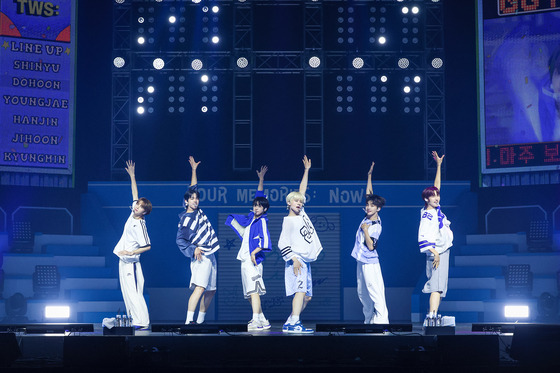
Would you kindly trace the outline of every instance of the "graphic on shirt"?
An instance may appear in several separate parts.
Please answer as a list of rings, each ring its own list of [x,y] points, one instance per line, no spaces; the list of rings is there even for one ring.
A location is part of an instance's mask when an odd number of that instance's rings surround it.
[[[304,226],[300,229],[300,233],[306,242],[311,243],[314,230],[313,226],[306,216],[302,216],[304,222]]]

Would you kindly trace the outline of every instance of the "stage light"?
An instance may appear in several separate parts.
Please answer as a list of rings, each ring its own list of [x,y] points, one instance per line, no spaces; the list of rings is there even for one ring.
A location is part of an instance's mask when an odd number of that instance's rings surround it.
[[[156,2],[162,2],[162,0],[156,0]]]
[[[176,21],[176,17],[174,16],[170,16],[168,19],[170,23],[175,23]]]
[[[384,75],[380,77],[380,80],[384,83],[388,81],[388,77]]]
[[[219,11],[219,7],[217,6],[213,6],[212,8],[212,12],[214,13],[218,13]]]
[[[248,66],[248,62],[247,58],[243,57],[241,57],[237,59],[237,66],[240,68],[246,68]]]
[[[157,58],[153,60],[153,67],[158,70],[162,69],[163,68],[165,64],[162,58]]]
[[[400,58],[398,61],[398,67],[400,67],[402,69],[406,69],[409,65],[409,60],[406,58]]]
[[[207,106],[202,106],[201,109],[202,112],[205,113],[209,110],[208,109]]]
[[[432,67],[437,69],[442,67],[443,65],[443,60],[440,58],[434,58],[431,63]]]
[[[201,81],[204,83],[208,82],[209,78],[208,79],[208,75],[205,74],[201,76]]]
[[[138,19],[138,23],[142,24],[142,22],[143,24],[145,20],[144,17],[139,17]]]
[[[200,70],[203,66],[203,65],[202,61],[198,59],[194,59],[191,63],[191,68],[192,66],[193,70]]]
[[[414,82],[416,83],[420,83],[421,79],[421,77],[419,76],[415,76],[414,78]]]
[[[218,36],[213,36],[211,39],[212,43],[217,44],[219,41],[220,40]]]
[[[314,56],[309,59],[308,63],[311,68],[316,68],[320,66],[321,62],[320,58],[316,56]]]
[[[54,318],[61,319],[63,318],[68,319],[70,316],[70,307],[68,306],[45,306],[45,318]]]
[[[525,305],[506,305],[504,308],[504,316],[507,318],[528,318],[529,316],[529,306]]]
[[[401,9],[403,14],[408,14],[409,10],[409,9],[408,7],[404,7]]]
[[[125,0],[116,0],[114,1],[118,4],[123,4]]]
[[[364,62],[362,58],[358,57],[357,57],[353,59],[352,64],[354,68],[359,69],[363,67],[364,66]]]
[[[202,10],[204,13],[208,12],[209,8],[206,6],[205,5],[202,9]]]
[[[138,44],[142,44],[141,45],[145,43],[145,38],[141,36],[137,39]]]
[[[404,86],[403,89],[404,93],[408,94],[409,92],[410,94],[411,90],[410,86]]]
[[[197,4],[201,2],[201,0],[192,0],[193,3]]]
[[[142,103],[144,102],[144,98],[141,96],[137,98],[137,102],[141,104]]]
[[[114,66],[118,68],[122,68],[125,64],[125,62],[124,58],[120,57],[115,57],[113,61]]]
[[[140,114],[144,114],[145,110],[144,107],[140,106],[138,107],[137,108],[137,113]]]
[[[417,6],[413,6],[415,7],[411,7],[413,8],[411,9],[413,14],[418,14],[419,12],[419,8]]]
[[[148,86],[147,91],[149,93],[153,93],[155,90],[156,89],[152,86]]]
[[[381,44],[385,44],[386,42],[386,38],[383,36],[382,36],[378,38],[378,42]]]

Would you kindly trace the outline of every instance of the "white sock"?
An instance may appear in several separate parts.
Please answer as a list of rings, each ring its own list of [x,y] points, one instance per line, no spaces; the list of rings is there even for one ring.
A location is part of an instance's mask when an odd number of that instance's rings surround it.
[[[299,315],[296,316],[292,315],[291,318],[291,324],[293,325],[300,321],[300,319]]]
[[[189,324],[192,320],[193,322],[194,316],[194,312],[188,311],[187,310],[187,315],[186,324]]]
[[[255,313],[253,313],[252,316],[252,320],[254,321],[258,321],[259,319],[259,314]]]
[[[203,323],[205,320],[205,318],[206,312],[201,312],[200,310],[198,314],[197,321],[195,321],[199,324]]]
[[[266,317],[265,319],[264,313],[261,313],[257,314],[257,319],[261,321],[266,321]],[[253,317],[255,317],[254,315]]]

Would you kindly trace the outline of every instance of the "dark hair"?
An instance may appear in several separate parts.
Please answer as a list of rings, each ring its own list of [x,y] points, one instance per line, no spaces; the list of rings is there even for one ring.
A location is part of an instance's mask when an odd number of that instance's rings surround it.
[[[268,199],[264,197],[256,197],[253,201],[253,206],[259,205],[263,207],[264,211],[267,211],[270,205]]]
[[[425,204],[425,206],[427,206],[427,202],[425,200],[430,198],[428,197],[436,196],[440,195],[440,191],[437,187],[433,186],[429,187],[428,187],[423,190],[421,195],[423,200]]]
[[[185,193],[184,196],[184,200],[186,201],[190,199],[193,195],[197,195],[195,196],[200,199],[200,195],[198,191],[198,190],[193,189],[189,188]]]
[[[141,205],[144,209],[145,213],[144,215],[148,215],[151,213],[152,207],[152,203],[146,198],[142,197],[138,199],[137,203],[140,203]]]
[[[386,201],[385,198],[382,197],[378,195],[372,194],[366,194],[366,204],[371,201],[374,205],[380,208],[381,208],[385,205]]]

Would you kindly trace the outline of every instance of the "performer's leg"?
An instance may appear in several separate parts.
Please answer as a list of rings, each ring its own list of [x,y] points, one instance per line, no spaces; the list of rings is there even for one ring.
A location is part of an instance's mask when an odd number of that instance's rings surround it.
[[[367,285],[364,276],[363,263],[357,263],[357,292],[359,299],[362,304],[364,317],[365,318],[364,323],[368,324],[371,322],[374,312],[374,305],[372,300],[369,295]]]
[[[380,266],[377,262],[376,264],[368,264],[364,270],[364,277],[367,288],[368,298],[370,298],[373,304],[374,310],[373,317],[370,322],[380,324],[389,324],[385,295],[385,289]]]

